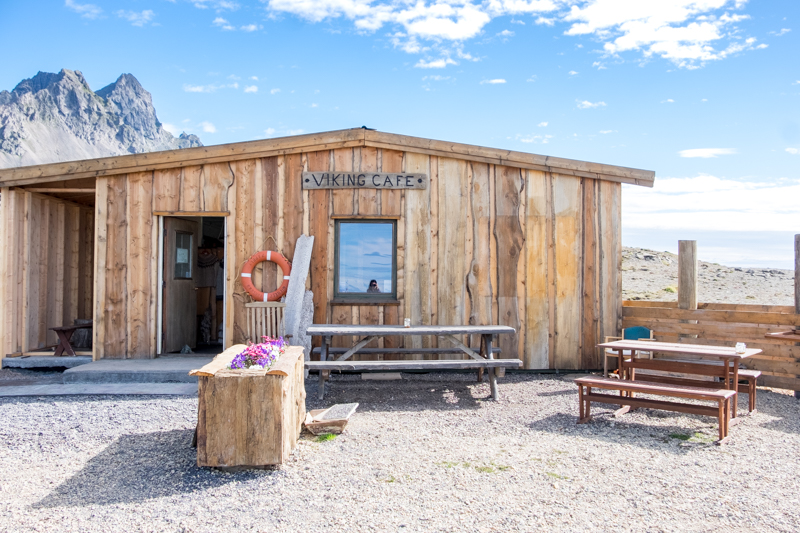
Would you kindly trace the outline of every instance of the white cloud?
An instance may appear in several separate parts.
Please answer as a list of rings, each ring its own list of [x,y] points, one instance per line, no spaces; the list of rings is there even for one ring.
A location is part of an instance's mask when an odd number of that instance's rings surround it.
[[[791,85],[800,85],[800,80],[796,80],[798,81],[796,81]]]
[[[674,229],[741,231],[759,231],[792,230],[797,228],[800,212],[796,199],[800,194],[800,180],[780,180],[773,182],[752,182],[731,180],[708,175],[702,175],[691,178],[656,178],[654,188],[623,185],[623,227],[635,228]]]
[[[207,133],[215,133],[216,129],[212,122],[205,121],[200,123],[200,127],[201,126],[203,131]]]
[[[661,103],[674,103],[674,100],[670,98],[669,99],[663,100],[662,99]]]
[[[489,80],[483,80],[479,83],[481,84],[503,84],[507,83],[505,79],[493,79]]]
[[[720,155],[728,155],[735,154],[737,150],[730,148],[702,148],[698,149],[692,149],[682,150],[678,152],[681,157],[686,158],[715,158]]]
[[[497,34],[497,36],[506,37],[510,37],[515,35],[515,32],[511,31],[506,29],[501,32]]]
[[[536,75],[532,75],[525,81],[528,82],[535,82],[537,80],[537,76]]]
[[[281,92],[281,89],[277,88],[274,88],[270,90],[270,94],[272,94],[273,95],[278,93]]]
[[[577,75],[579,73],[576,71],[572,70],[567,73],[571,76]]]
[[[262,29],[261,25],[254,24],[250,24],[248,25],[243,26],[240,28],[242,31],[249,32],[253,32]]]
[[[616,130],[600,130],[599,133],[602,134],[608,134],[616,132]]]
[[[238,83],[230,83],[232,84],[213,85],[215,84],[205,85],[196,85],[184,84],[183,89],[185,92],[200,93],[212,93],[220,89],[224,89],[228,88],[233,89],[238,89],[239,86]]]
[[[594,103],[587,100],[582,101],[578,101],[578,107],[582,109],[588,109],[601,107],[605,107],[607,105],[604,101],[594,102]]]
[[[257,93],[258,91],[258,87],[255,85],[245,86],[244,91],[246,93]]]
[[[299,135],[305,132],[304,131],[303,129],[291,129],[293,130],[288,130],[288,135]]]
[[[217,26],[226,31],[235,31],[236,28],[232,25],[225,19],[221,17],[217,17],[213,20],[212,24]]]
[[[258,81],[258,77],[256,76],[251,76],[250,79],[256,81]]]
[[[516,140],[525,143],[548,144],[553,135],[518,135],[516,136]]]
[[[317,108],[318,106],[318,104],[314,103],[312,103],[310,107],[313,108]]]
[[[437,60],[425,61],[421,59],[413,66],[416,68],[444,68],[448,65],[454,65],[459,64],[453,60],[449,58],[442,58]]]
[[[784,35],[787,33],[791,32],[791,29],[785,28],[780,29],[782,30],[777,31],[773,31],[767,32],[771,35],[774,35],[779,37]]]
[[[71,0],[65,0],[65,7],[79,14],[82,18],[91,19],[96,19],[100,17],[103,11],[101,8],[93,4],[79,4]]]
[[[592,66],[597,68],[599,70],[604,70],[608,68],[600,61],[596,61],[594,62],[593,62]]]
[[[541,122],[536,126],[541,127],[546,127],[548,126],[548,122]]]
[[[152,10],[146,10],[139,12],[119,10],[115,14],[119,17],[127,20],[134,26],[142,27],[143,26],[152,20],[155,14]]]
[[[237,3],[230,0],[189,0],[196,8],[203,9],[212,8],[218,11],[230,10],[232,11],[238,9],[239,5]]]
[[[786,147],[785,151],[791,154],[796,155],[800,154],[800,149],[791,147],[787,148]]]
[[[273,136],[276,132],[277,131],[273,128],[267,128],[264,132],[266,136]]]
[[[164,130],[175,136],[179,136],[179,129],[175,126],[172,124],[166,123],[162,123],[162,126]]]
[[[499,0],[263,0],[272,14],[292,14],[313,23],[338,19],[349,21],[357,32],[373,33],[388,25],[393,45],[409,53],[421,53],[429,49],[420,41],[428,41],[441,50],[450,45],[459,45],[480,35],[491,21],[500,17],[533,15],[535,24],[553,26],[559,23],[568,25],[565,34],[570,36],[591,35],[602,43],[606,55],[615,55],[630,51],[639,52],[646,59],[652,56],[665,58],[684,68],[698,68],[708,61],[722,59],[736,53],[765,46],[755,44],[755,38],[743,38],[739,24],[749,19],[749,15],[741,14],[747,0]],[[212,0],[192,0],[198,7],[210,4]],[[512,17],[511,23],[524,23]]]

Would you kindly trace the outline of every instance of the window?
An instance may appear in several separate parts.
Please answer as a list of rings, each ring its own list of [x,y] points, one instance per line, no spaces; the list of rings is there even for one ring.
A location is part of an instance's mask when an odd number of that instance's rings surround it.
[[[174,279],[192,279],[192,242],[193,234],[179,231],[176,234],[176,251],[175,264]]]
[[[394,299],[396,295],[396,220],[336,220],[335,235],[336,241],[334,279],[334,297],[370,299]]]

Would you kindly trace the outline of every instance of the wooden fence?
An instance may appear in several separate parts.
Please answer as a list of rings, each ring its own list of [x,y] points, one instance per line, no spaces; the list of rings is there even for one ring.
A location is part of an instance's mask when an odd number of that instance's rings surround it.
[[[761,385],[800,391],[800,344],[778,339],[766,338],[764,334],[790,330],[800,325],[800,314],[795,313],[795,306],[781,306],[699,303],[697,310],[679,309],[677,302],[635,301],[623,301],[623,327],[644,326],[652,330],[657,341],[732,346],[737,342],[745,342],[749,348],[761,348],[763,353],[743,361],[746,367],[762,371]]]

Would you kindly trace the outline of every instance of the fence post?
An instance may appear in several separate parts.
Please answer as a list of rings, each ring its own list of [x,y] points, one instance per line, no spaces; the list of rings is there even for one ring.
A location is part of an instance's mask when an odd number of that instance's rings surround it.
[[[697,310],[697,282],[698,270],[697,247],[697,241],[679,240],[678,247],[679,262],[678,269],[678,308],[686,310]],[[696,335],[679,334],[679,338],[696,338]],[[695,321],[685,320],[681,320],[680,323],[698,323]]]
[[[795,294],[795,314],[800,314],[800,234],[796,234],[794,243],[795,261],[795,280],[794,284]],[[795,391],[795,398],[800,399],[800,391]],[[795,331],[800,332],[800,326],[795,326]],[[800,342],[795,344],[800,346]]]

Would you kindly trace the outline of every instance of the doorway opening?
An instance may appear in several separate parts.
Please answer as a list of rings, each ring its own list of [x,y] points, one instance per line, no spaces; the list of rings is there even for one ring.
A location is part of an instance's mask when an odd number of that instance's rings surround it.
[[[221,353],[224,343],[225,277],[224,273],[225,255],[225,217],[175,217],[165,216],[160,218],[161,247],[159,290],[159,323],[158,356],[207,355]]]

